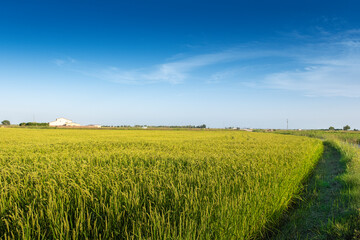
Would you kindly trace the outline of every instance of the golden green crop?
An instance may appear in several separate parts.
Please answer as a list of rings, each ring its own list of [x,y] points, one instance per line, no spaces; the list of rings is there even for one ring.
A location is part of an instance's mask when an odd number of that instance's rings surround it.
[[[176,131],[126,130],[9,129],[0,129],[0,238],[7,239],[248,239],[260,236],[267,227],[275,224],[292,199],[300,191],[302,181],[306,178],[322,154],[323,146],[321,141],[304,137],[232,131]]]

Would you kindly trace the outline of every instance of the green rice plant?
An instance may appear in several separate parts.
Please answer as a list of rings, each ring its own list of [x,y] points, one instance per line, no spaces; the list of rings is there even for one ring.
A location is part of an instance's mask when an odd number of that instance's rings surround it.
[[[282,214],[302,188],[302,184],[316,164],[323,151],[323,143],[319,140],[296,136],[230,131],[214,131],[98,130],[52,129],[19,129],[5,128],[0,130],[0,238],[5,239],[251,239],[263,236],[264,232],[278,221]]]

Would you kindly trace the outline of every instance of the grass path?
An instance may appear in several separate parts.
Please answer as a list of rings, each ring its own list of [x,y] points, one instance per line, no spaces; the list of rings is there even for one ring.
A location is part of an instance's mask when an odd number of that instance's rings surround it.
[[[308,182],[308,184],[302,197],[303,199],[296,202],[294,207],[284,218],[278,230],[278,232],[272,235],[271,239],[333,239],[329,230],[334,223],[335,219],[346,214],[346,202],[341,196],[342,186],[340,176],[345,172],[346,166],[341,160],[341,156],[340,153],[326,142],[324,142],[325,148],[323,157],[319,162]]]

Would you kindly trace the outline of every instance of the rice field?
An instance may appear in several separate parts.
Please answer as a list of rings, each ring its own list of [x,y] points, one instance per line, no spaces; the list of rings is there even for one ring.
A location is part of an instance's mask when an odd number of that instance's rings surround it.
[[[323,145],[320,140],[297,136],[231,131],[185,131],[122,130],[32,129],[1,128],[0,133],[0,239],[250,239],[261,237],[263,233],[277,223],[283,212],[301,190],[303,181],[315,166],[323,151]]]

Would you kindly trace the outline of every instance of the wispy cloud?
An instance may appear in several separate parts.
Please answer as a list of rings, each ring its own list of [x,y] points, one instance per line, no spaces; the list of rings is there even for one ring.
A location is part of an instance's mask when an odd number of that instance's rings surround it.
[[[360,31],[356,30],[351,30],[335,36],[330,36],[327,42],[312,46],[317,49],[315,54],[311,54],[305,58],[295,59],[304,67],[300,69],[290,69],[277,72],[268,73],[261,84],[265,87],[284,90],[301,92],[305,95],[309,96],[342,97],[360,97],[360,52],[359,35]]]
[[[76,60],[70,57],[66,57],[68,58],[60,59],[54,59],[52,62],[58,66],[60,67],[65,65],[68,64],[72,64],[77,62]]]
[[[192,74],[195,70],[213,65],[229,63],[243,59],[251,59],[274,54],[273,52],[265,51],[247,51],[236,49],[231,49],[225,51],[207,54],[202,54],[184,58],[183,55],[179,54],[174,57],[169,59],[171,61],[145,68],[126,70],[115,67],[91,67],[81,64],[73,65],[71,69],[84,75],[94,77],[102,80],[120,83],[123,84],[143,84],[162,83],[179,84],[189,79],[195,78]],[[77,63],[74,61],[56,60],[55,62],[58,66],[62,66],[66,63]]]
[[[92,66],[70,58],[53,60],[56,65],[97,79],[124,84],[142,85],[147,84],[162,83],[173,84],[190,83],[196,79],[206,84],[237,83],[241,82],[247,88],[276,89],[298,92],[303,95],[310,96],[321,96],[360,97],[360,29],[354,29],[334,34],[319,32],[320,36],[316,36],[316,41],[311,40],[312,36],[294,32],[291,36],[295,34],[297,39],[301,38],[306,40],[303,44],[289,45],[275,48],[265,44],[253,44],[211,53],[194,55],[177,54],[158,64],[136,69],[123,69],[111,66]]]
[[[247,71],[247,67],[238,67],[234,68],[230,68],[220,71],[218,71],[212,74],[208,77],[206,78],[205,83],[210,84],[216,84],[229,83],[229,82],[238,80],[242,75],[242,73],[246,72]]]
[[[327,65],[316,67],[308,67],[304,70],[290,71],[269,74],[265,79],[264,86],[271,88],[280,89],[290,91],[298,91],[308,96],[325,96],[356,97],[360,97],[360,65],[332,65]]]
[[[235,51],[227,51],[218,53],[210,54],[206,54],[195,56],[188,58],[172,62],[162,64],[155,67],[155,70],[145,73],[141,76],[146,80],[152,82],[169,82],[175,84],[180,83],[186,80],[191,72],[196,69],[203,67],[221,63],[230,61],[234,61],[239,59],[243,57],[239,52]]]
[[[66,62],[64,60],[60,59],[56,59],[52,61],[54,62],[53,63],[57,65],[57,66],[61,66]]]

